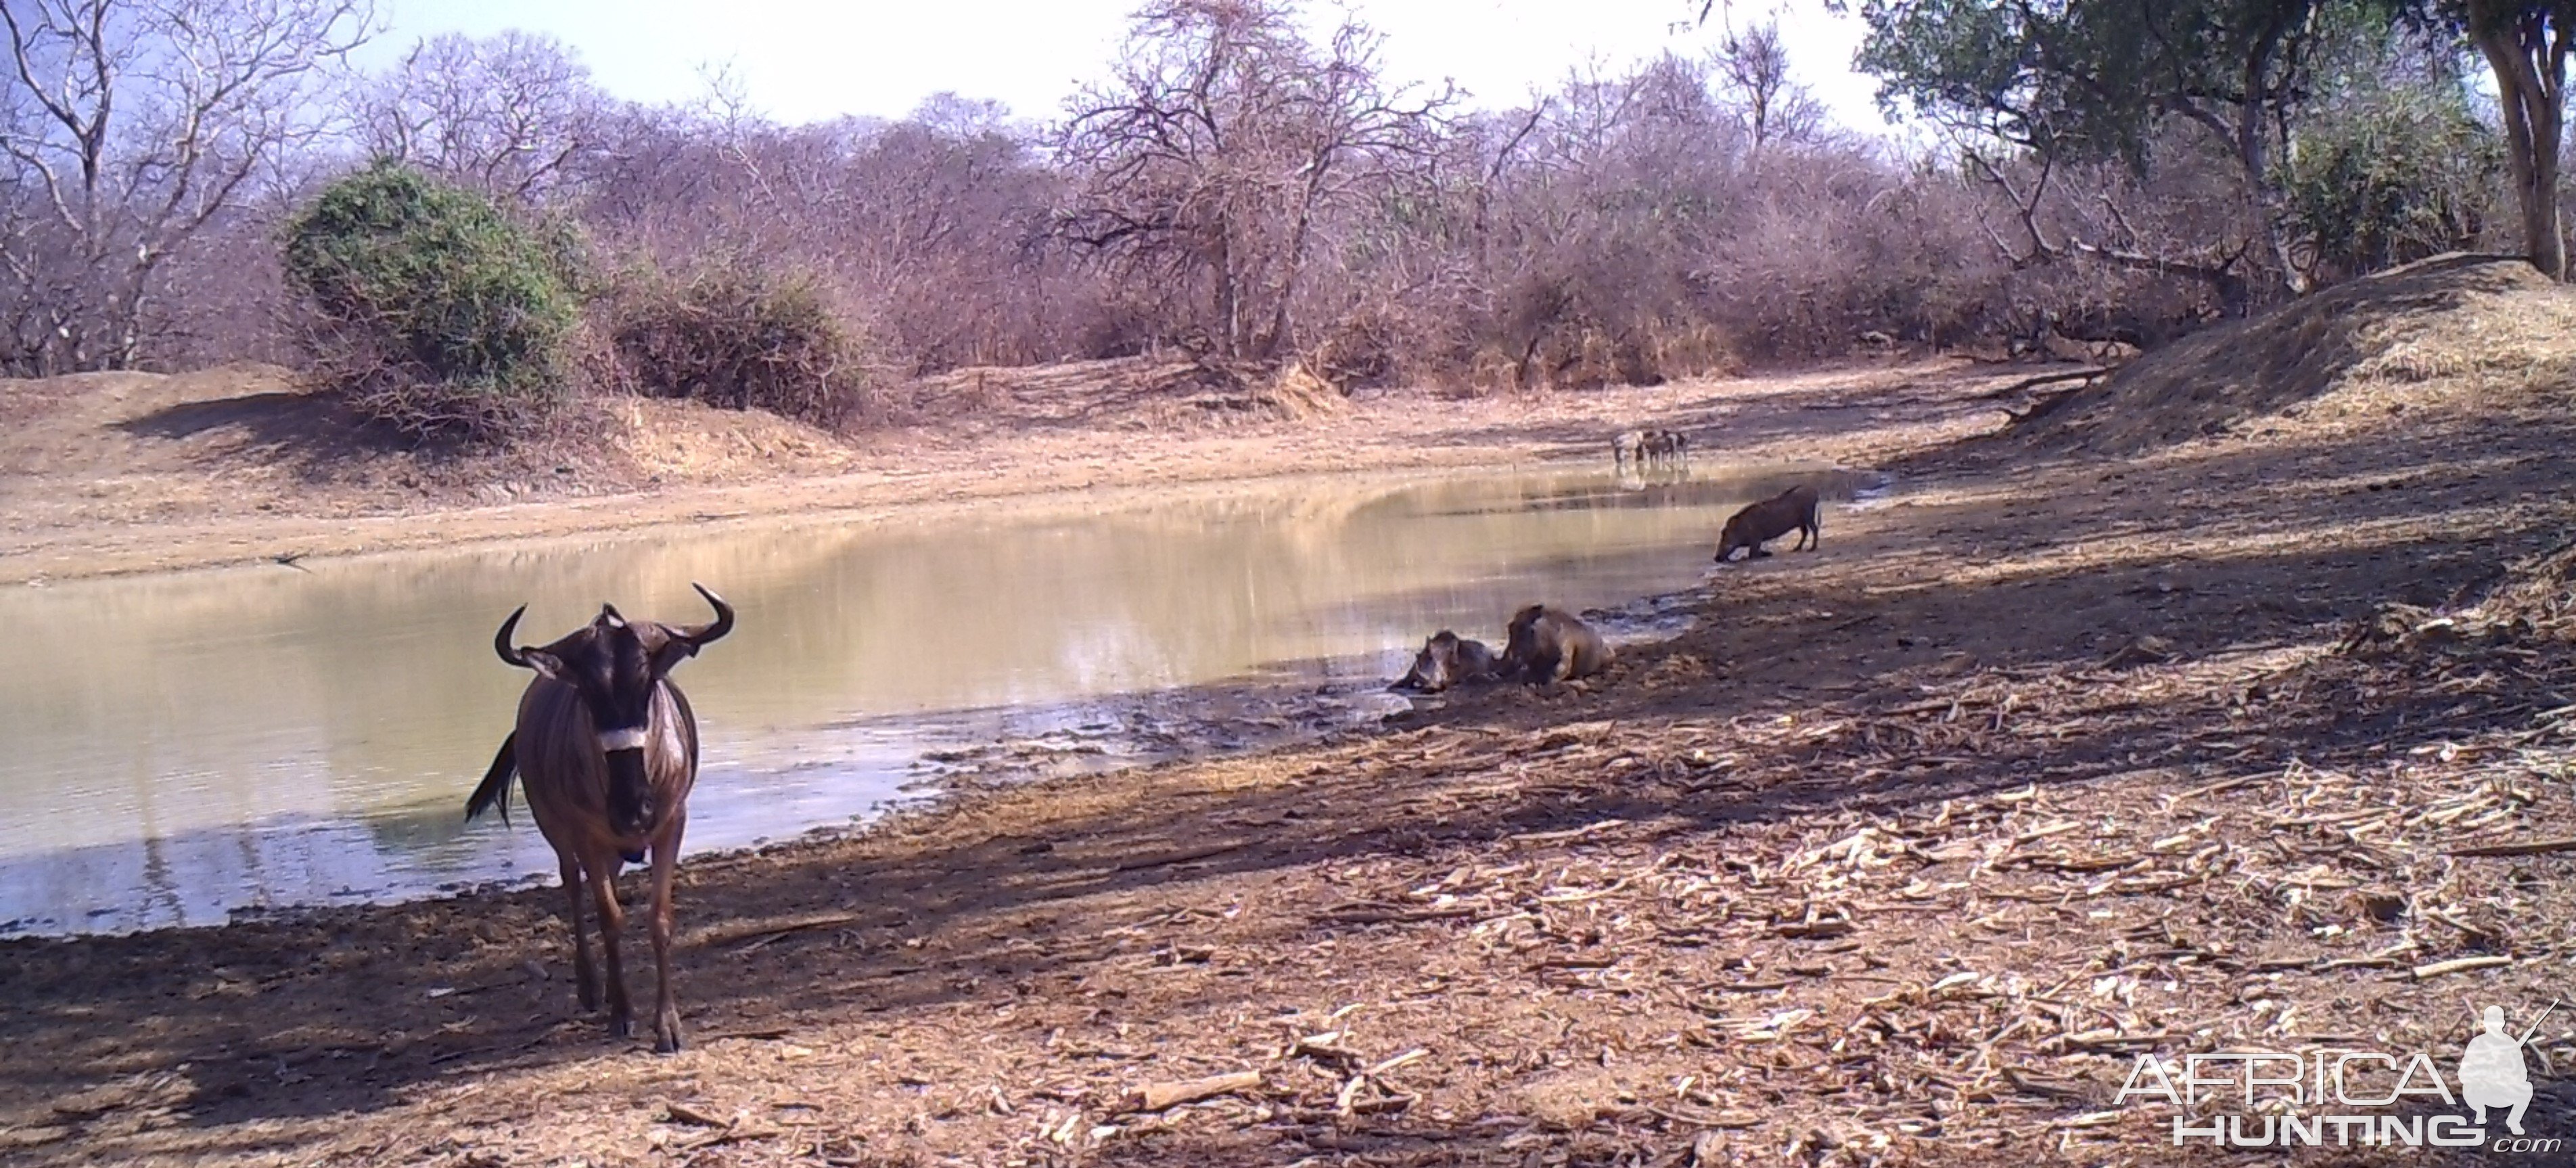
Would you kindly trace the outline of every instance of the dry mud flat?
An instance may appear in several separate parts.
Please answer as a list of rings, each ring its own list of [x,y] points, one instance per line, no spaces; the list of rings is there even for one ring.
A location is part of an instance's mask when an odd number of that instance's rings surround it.
[[[2296,344],[2333,366],[2295,403],[2193,398],[2188,437],[2107,458],[2097,402],[2073,398],[2005,438],[1918,449],[1891,460],[1910,484],[1887,504],[1830,515],[1825,549],[1725,570],[1691,633],[1632,653],[1597,688],[1466,697],[1352,741],[965,795],[862,836],[692,864],[684,873],[680,990],[694,1045],[663,1059],[575,1014],[552,890],[474,897],[200,931],[0,947],[0,1124],[10,1163],[1493,1165],[2243,1163],[2204,1144],[2173,1147],[2169,1109],[2112,1102],[2139,1054],[2329,1046],[2426,1053],[2450,1075],[2481,1004],[2503,1005],[2516,1032],[2567,991],[2576,926],[2576,585],[2569,580],[2572,296],[2487,267],[2404,272],[2319,306],[2354,329],[2339,352],[2298,311],[2236,330],[2229,369],[2256,369]],[[2534,1034],[2532,1136],[2576,1138],[2576,1017],[2563,1004]],[[2564,1158],[2327,1146],[2298,1163],[2563,1162]]]

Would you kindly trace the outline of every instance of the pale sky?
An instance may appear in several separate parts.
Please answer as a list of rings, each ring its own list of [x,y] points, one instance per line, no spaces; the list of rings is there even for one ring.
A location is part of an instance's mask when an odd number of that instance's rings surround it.
[[[939,91],[1000,100],[1022,119],[1051,120],[1077,84],[1098,78],[1112,59],[1136,0],[1008,0],[961,3],[811,0],[735,0],[717,7],[702,0],[384,0],[390,30],[362,54],[361,63],[380,68],[422,37],[452,30],[483,37],[512,27],[550,34],[571,45],[609,93],[647,103],[686,102],[704,94],[700,66],[729,63],[759,113],[789,124],[848,115],[900,116]],[[1483,106],[1515,105],[1534,87],[1552,90],[1571,68],[1594,61],[1611,70],[1668,49],[1696,55],[1718,40],[1718,19],[1697,28],[1695,0],[1349,0],[1349,8],[1388,37],[1383,54],[1391,77],[1424,82],[1453,78]],[[1775,5],[1798,77],[1847,129],[1881,131],[1872,81],[1849,70],[1863,30],[1855,17],[1830,15],[1821,0],[1736,0],[1738,20]],[[1309,20],[1327,24],[1337,9],[1309,0]]]

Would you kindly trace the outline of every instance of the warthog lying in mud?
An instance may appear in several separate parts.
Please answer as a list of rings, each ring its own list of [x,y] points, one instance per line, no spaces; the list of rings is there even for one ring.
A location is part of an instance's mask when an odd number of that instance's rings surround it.
[[[1506,649],[1497,670],[1499,676],[1539,684],[1549,684],[1596,675],[1608,667],[1613,659],[1613,651],[1593,628],[1573,614],[1535,603],[1520,610],[1511,620]]]
[[[1729,561],[1737,550],[1748,550],[1747,559],[1771,556],[1761,545],[1796,529],[1802,535],[1792,550],[1820,548],[1819,495],[1814,487],[1802,485],[1742,508],[1725,523],[1715,561],[1721,563]]]
[[[1394,690],[1408,690],[1426,693],[1439,693],[1455,685],[1497,680],[1498,659],[1483,642],[1458,637],[1453,631],[1444,629],[1426,641],[1406,676],[1389,687]]]

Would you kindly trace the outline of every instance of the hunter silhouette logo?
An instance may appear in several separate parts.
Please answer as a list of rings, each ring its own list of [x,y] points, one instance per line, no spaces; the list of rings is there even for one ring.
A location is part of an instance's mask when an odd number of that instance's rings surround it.
[[[2479,1124],[2484,1125],[2489,1107],[2510,1108],[2505,1125],[2514,1136],[2525,1134],[2521,1121],[2533,1095],[2522,1051],[2556,1004],[2555,1000],[2518,1039],[2506,1034],[2504,1009],[2490,1004],[2482,1013],[2484,1030],[2469,1041],[2459,1068],[2462,1101],[2474,1109]]]
[[[2205,1139],[2217,1147],[2250,1148],[2302,1146],[2448,1148],[2485,1147],[2494,1152],[2560,1152],[2564,1139],[2527,1137],[2523,1122],[2535,1095],[2523,1051],[2560,1003],[2554,1000],[2518,1036],[2507,1029],[2505,1009],[2488,1005],[2474,1015],[2478,1023],[2457,1064],[2457,1094],[2431,1054],[2351,1049],[2198,1052],[2169,1058],[2140,1053],[2113,1104],[2126,1105],[2139,1096],[2173,1105],[2172,1140],[2177,1147]],[[2506,1135],[2489,1140],[2489,1111],[2500,1111]],[[2207,1104],[2235,1113],[2209,1114]]]

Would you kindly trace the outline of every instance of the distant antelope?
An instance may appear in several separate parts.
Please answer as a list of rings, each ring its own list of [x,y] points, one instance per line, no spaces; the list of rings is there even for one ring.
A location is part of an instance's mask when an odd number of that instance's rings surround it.
[[[1616,435],[1612,442],[1614,457],[1614,469],[1632,465],[1642,467],[1645,454],[1645,443],[1651,431],[1631,430]]]
[[[611,1033],[622,1038],[632,1033],[631,1009],[618,953],[623,914],[613,882],[623,863],[651,862],[651,937],[657,970],[656,1049],[668,1054],[683,1044],[670,967],[674,875],[700,752],[697,730],[688,701],[666,675],[674,666],[732,630],[735,611],[715,593],[692,584],[717,614],[713,623],[688,627],[626,621],[608,604],[591,623],[543,647],[512,647],[512,635],[524,605],[500,625],[494,644],[502,661],[537,672],[519,702],[516,724],[466,806],[469,821],[491,806],[507,817],[509,784],[515,770],[539,829],[557,855],[568,902],[579,1000],[586,1011],[598,1007],[598,989],[584,930],[582,901],[586,889],[597,907],[606,962]]]

